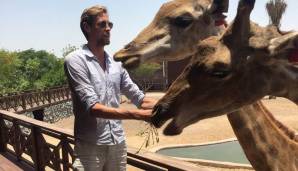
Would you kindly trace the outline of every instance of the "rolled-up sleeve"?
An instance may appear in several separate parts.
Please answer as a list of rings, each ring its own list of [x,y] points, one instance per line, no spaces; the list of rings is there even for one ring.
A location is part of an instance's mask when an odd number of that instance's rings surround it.
[[[140,107],[142,103],[145,96],[144,94],[139,88],[131,79],[128,73],[125,69],[121,67],[121,91],[127,98],[131,100],[133,104],[134,104],[138,107]]]
[[[83,61],[75,56],[71,56],[66,58],[64,64],[64,68],[66,75],[68,79],[69,85],[75,95],[80,100],[84,107],[86,112],[90,113],[89,112],[91,108],[94,104],[99,102],[98,97],[92,85],[88,76],[88,70],[86,66]]]

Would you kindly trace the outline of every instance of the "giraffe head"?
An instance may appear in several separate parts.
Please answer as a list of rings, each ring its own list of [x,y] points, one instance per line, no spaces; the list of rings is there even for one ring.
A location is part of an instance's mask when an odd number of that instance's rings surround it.
[[[137,67],[141,62],[150,61],[175,60],[190,56],[196,50],[196,44],[198,41],[215,34],[217,30],[216,26],[224,22],[225,16],[222,14],[228,10],[228,0],[215,0],[211,3],[212,0],[174,0],[164,4],[159,10],[154,19],[143,31],[139,33],[135,39],[114,55],[114,59],[117,61],[122,61],[124,67],[129,68]]]
[[[198,43],[196,53],[194,54],[190,63],[183,72],[171,86],[164,97],[161,99],[155,107],[152,122],[156,127],[160,127],[164,124],[166,120],[173,118],[164,131],[165,135],[173,135],[181,133],[185,127],[202,119],[212,117],[231,112],[260,99],[267,94],[285,97],[298,104],[298,67],[293,62],[289,62],[289,57],[298,50],[298,33],[294,32],[283,35],[278,32],[277,28],[270,26],[262,28],[255,24],[250,22],[249,17],[254,5],[254,0],[240,0],[236,17],[233,23],[222,36],[208,38]]]

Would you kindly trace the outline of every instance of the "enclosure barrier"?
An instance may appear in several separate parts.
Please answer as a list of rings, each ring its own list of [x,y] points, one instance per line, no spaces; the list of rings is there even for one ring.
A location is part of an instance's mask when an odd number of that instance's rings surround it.
[[[19,113],[30,112],[61,103],[71,100],[71,94],[69,88],[66,86],[62,86],[60,87],[53,87],[48,89],[40,90],[34,90],[19,92],[12,93],[1,95],[0,96],[0,109],[10,111],[15,113]]]
[[[30,166],[35,170],[41,171],[46,170],[64,171],[73,170],[72,163],[75,157],[73,153],[74,140],[73,131],[60,128],[50,124],[32,119],[25,116],[2,110],[0,110],[0,154],[8,153],[16,157],[18,162],[23,162]],[[193,164],[181,161],[164,156],[149,152],[143,152],[139,154],[136,154],[136,149],[128,148],[128,165],[144,170],[161,171],[169,170],[174,171],[187,170],[194,171],[198,170],[202,171],[202,169]]]
[[[0,110],[4,110],[16,113],[30,112],[46,108],[47,107],[65,102],[71,100],[71,93],[69,88],[66,84],[65,86],[53,87],[47,89],[39,90],[31,90],[19,92],[10,93],[6,94],[0,94]],[[147,79],[134,79],[134,82],[145,92],[152,90],[164,90],[165,87],[161,79],[153,79],[155,80]]]

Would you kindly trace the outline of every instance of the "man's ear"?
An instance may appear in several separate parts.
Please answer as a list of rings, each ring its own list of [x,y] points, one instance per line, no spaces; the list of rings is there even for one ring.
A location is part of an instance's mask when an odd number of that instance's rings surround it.
[[[90,33],[91,29],[91,28],[87,22],[84,22],[83,24],[83,28],[85,32]]]
[[[298,49],[298,32],[294,32],[287,34],[270,40],[270,42],[268,48],[270,55],[273,56],[284,53],[290,53],[290,51],[292,51],[296,49]]]

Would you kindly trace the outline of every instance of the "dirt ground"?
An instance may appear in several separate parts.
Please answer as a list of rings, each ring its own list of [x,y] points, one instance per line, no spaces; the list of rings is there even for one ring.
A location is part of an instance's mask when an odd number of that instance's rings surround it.
[[[162,128],[158,130],[159,134],[159,143],[157,144],[150,143],[150,146],[146,149],[154,148],[160,146],[178,144],[186,144],[205,143],[211,141],[215,141],[222,140],[230,138],[236,138],[226,116],[217,117],[203,120],[188,127],[184,129],[183,134],[176,136],[164,136],[162,133]],[[286,125],[298,131],[298,106],[286,99],[282,98],[270,99],[264,98],[262,101],[269,110],[273,113],[276,118]],[[147,126],[144,122],[131,120],[124,120],[123,123],[127,139],[127,145],[133,147],[140,148],[146,137],[139,135],[145,131]],[[60,121],[56,123],[56,125],[64,128],[73,129],[73,117],[69,117]],[[162,95],[162,93],[149,93],[148,96],[159,99]],[[135,107],[131,104],[127,102],[121,105],[121,107],[126,108],[133,108]],[[232,170],[230,169],[212,168],[212,170]]]

